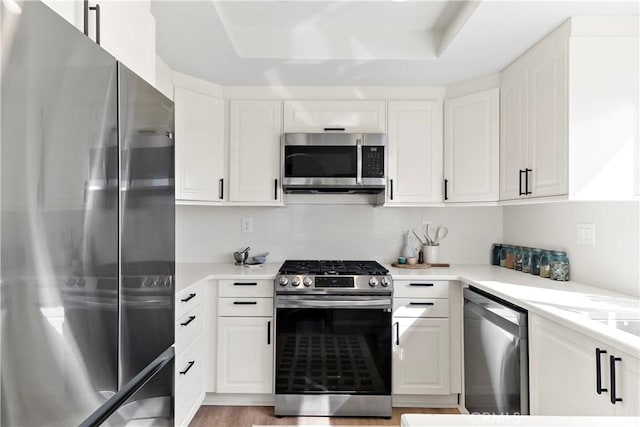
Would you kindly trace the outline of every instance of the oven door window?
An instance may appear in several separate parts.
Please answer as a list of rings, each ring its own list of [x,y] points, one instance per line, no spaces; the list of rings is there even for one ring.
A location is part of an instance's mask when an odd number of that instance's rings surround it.
[[[333,394],[337,393],[350,394],[386,395],[391,393],[391,313],[383,309],[315,309],[290,309],[278,308],[277,313],[276,354],[276,394]]]
[[[285,146],[285,177],[292,178],[356,178],[357,172],[357,154],[355,146]]]

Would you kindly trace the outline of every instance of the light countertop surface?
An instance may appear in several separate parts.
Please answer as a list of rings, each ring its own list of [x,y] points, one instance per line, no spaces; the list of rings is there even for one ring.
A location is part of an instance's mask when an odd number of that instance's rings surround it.
[[[525,416],[503,415],[463,415],[441,414],[404,414],[401,418],[401,427],[439,427],[462,426],[489,426],[512,427],[520,426],[527,427],[561,427],[574,426],[587,427],[591,426],[610,427],[640,427],[640,418],[636,417],[572,417],[550,416]]]
[[[386,264],[394,280],[455,280],[481,289],[521,307],[531,312],[557,322],[579,332],[592,336],[633,355],[640,356],[640,337],[620,330],[596,320],[640,319],[640,299],[599,288],[574,282],[558,282],[524,273],[495,266],[485,265],[453,265],[447,268],[411,269],[396,268]],[[274,279],[282,263],[271,263],[250,267],[237,266],[230,263],[176,263],[177,292],[201,280],[232,279]]]

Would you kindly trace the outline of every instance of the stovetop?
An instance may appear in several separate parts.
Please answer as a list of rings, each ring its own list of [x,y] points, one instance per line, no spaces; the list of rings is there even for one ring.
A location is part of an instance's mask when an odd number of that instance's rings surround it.
[[[286,260],[280,269],[278,274],[285,275],[297,274],[302,275],[366,275],[371,276],[384,275],[388,274],[388,270],[375,261],[334,260]]]

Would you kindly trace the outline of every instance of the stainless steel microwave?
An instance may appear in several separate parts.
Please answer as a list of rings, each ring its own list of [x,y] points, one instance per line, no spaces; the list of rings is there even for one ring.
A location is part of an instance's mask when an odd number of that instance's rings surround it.
[[[380,193],[385,187],[386,180],[387,140],[386,134],[374,133],[285,133],[283,140],[282,182],[284,192],[291,193]]]

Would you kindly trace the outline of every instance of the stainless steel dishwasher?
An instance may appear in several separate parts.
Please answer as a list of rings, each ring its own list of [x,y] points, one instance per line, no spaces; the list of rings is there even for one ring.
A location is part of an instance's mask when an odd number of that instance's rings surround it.
[[[511,414],[529,415],[528,365],[528,336],[527,332],[528,314],[526,310],[473,287],[464,289],[464,332],[465,406],[470,413]]]

